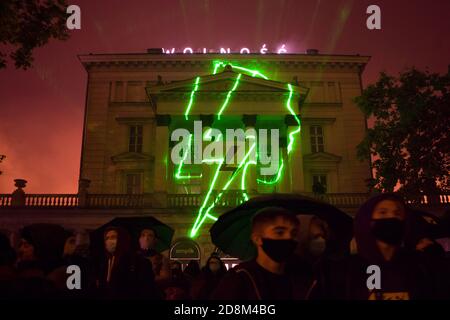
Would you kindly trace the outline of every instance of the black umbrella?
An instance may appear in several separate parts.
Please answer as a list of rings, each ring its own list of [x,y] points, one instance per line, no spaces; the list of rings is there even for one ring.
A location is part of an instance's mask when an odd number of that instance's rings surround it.
[[[285,208],[296,215],[314,215],[327,222],[334,235],[335,240],[333,246],[344,250],[348,250],[353,232],[353,219],[348,215],[342,211],[331,205],[311,198],[299,195],[273,194],[272,195],[253,198],[237,207],[221,215],[213,225],[210,231],[212,242],[221,250],[225,253],[239,258],[243,260],[253,258],[256,254],[256,249],[250,239],[251,235],[251,222],[253,217],[257,211],[263,208],[272,206]]]
[[[128,231],[129,235],[133,238],[136,245],[141,231],[144,229],[152,229],[155,233],[157,240],[155,251],[161,252],[170,248],[174,231],[174,229],[155,218],[151,216],[138,216],[136,217],[119,217],[115,218],[94,231],[91,235],[91,242],[94,248],[100,244],[103,245],[103,239],[104,231],[109,227],[120,227]]]

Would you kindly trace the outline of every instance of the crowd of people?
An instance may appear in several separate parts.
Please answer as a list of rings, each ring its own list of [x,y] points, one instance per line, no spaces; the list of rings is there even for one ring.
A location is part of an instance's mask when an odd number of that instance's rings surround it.
[[[44,224],[25,227],[21,232],[17,248],[12,247],[8,238],[0,234],[0,299],[47,298],[62,299],[69,298],[112,299],[189,300],[320,300],[327,299],[376,300],[450,299],[450,260],[448,254],[432,235],[422,232],[411,232],[410,227],[410,211],[400,196],[393,194],[379,194],[362,205],[354,219],[354,237],[346,253],[337,255],[332,252],[332,232],[326,222],[314,216],[310,221],[304,243],[299,245],[300,220],[292,213],[281,207],[266,207],[259,210],[252,219],[251,240],[256,248],[256,257],[228,270],[218,255],[212,254],[202,268],[195,259],[185,267],[178,261],[172,261],[165,253],[156,251],[157,236],[151,228],[141,230],[138,238],[133,238],[126,229],[115,226],[105,228],[98,251],[78,247],[73,233],[57,225]],[[81,271],[81,290],[70,290],[67,285],[68,265],[78,265]],[[378,286],[370,286],[368,266],[379,266],[381,280]]]

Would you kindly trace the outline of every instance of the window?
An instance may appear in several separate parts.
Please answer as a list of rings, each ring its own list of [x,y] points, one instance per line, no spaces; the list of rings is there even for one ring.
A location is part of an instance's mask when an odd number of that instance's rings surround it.
[[[126,101],[130,102],[134,102],[145,101],[145,89],[141,81],[127,81],[127,86]]]
[[[311,81],[309,85],[310,90],[307,98],[308,102],[317,103],[324,102],[325,100],[325,89],[324,82],[318,81]]]
[[[133,125],[129,127],[129,152],[135,152],[140,153],[142,152],[143,136],[143,126],[141,125]]]
[[[327,182],[326,175],[313,175],[312,178],[312,190],[315,194],[316,193],[322,194],[327,192]]]
[[[126,193],[129,194],[138,194],[142,193],[142,173],[129,173],[127,174],[126,175]]]
[[[323,152],[324,152],[324,145],[323,132],[323,128],[320,126],[311,126],[310,129],[311,150],[312,153]]]
[[[113,101],[123,101],[124,99],[124,82],[120,81],[116,81],[117,82],[113,83],[114,86],[115,84]]]
[[[329,102],[336,102],[338,101],[337,96],[337,89],[335,83],[336,82],[328,82],[328,97],[327,97]]]

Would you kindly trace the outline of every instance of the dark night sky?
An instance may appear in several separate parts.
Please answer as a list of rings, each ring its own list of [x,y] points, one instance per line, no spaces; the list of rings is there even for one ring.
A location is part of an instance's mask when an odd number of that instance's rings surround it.
[[[10,64],[7,70],[0,70],[0,154],[6,154],[7,158],[0,166],[4,172],[0,179],[0,194],[13,191],[13,178],[23,178],[29,181],[26,191],[30,193],[70,193],[77,192],[86,83],[86,74],[75,55],[83,53],[145,52],[147,47],[202,47],[215,48],[224,47],[239,48],[245,46],[258,50],[264,42],[271,48],[285,42],[290,52],[303,52],[307,48],[317,48],[323,53],[359,54],[373,56],[363,75],[364,85],[375,81],[379,72],[397,73],[407,66],[428,67],[431,71],[445,72],[450,61],[450,0],[399,0],[343,1],[297,0],[286,1],[278,0],[229,0],[141,1],[133,0],[125,1],[117,0],[99,1],[67,1],[81,6],[82,20],[82,30],[71,31],[71,38],[64,42],[53,41],[42,48],[36,50],[34,67],[26,71],[15,70]],[[382,11],[382,30],[370,31],[365,28],[366,9],[369,4],[378,4]]]

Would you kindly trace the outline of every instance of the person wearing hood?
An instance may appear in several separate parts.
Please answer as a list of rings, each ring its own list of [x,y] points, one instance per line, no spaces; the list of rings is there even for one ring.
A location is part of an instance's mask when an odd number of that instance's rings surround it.
[[[416,253],[403,247],[409,221],[409,212],[402,198],[394,193],[385,193],[374,196],[360,207],[354,221],[354,230],[357,249],[357,253],[346,258],[339,264],[335,266],[335,276],[330,278],[328,284],[319,287],[325,287],[322,298],[331,299],[372,300],[400,300],[429,299],[434,298],[433,291],[434,290],[429,271],[424,263]],[[379,278],[380,282],[371,282],[370,277]],[[373,267],[378,268],[379,272],[370,271]]]
[[[17,279],[15,283],[16,291],[18,295],[22,295],[26,297],[49,298],[58,294],[57,285],[53,276],[57,270],[63,266],[62,254],[63,254],[65,231],[61,226],[52,224],[35,224],[24,227],[21,231],[21,236],[17,256],[18,256],[16,268],[17,272]]]
[[[33,224],[22,229],[21,233],[21,237],[18,250],[18,269],[24,272],[31,269],[40,269],[45,275],[63,264],[62,257],[65,240],[65,229],[58,225],[48,224]]]
[[[205,265],[201,270],[200,274],[193,282],[191,289],[191,295],[192,299],[197,300],[208,300],[215,289],[227,271],[225,265],[220,258],[216,255],[212,254],[208,259]]]
[[[322,220],[315,216],[313,216],[310,220],[307,237],[305,242],[303,251],[304,251],[303,255],[307,262],[313,266],[319,263],[326,254],[327,248],[327,244],[329,241],[329,236],[330,232],[328,226],[325,221]]]
[[[334,274],[334,266],[336,262],[343,258],[342,257],[333,252],[331,230],[326,222],[314,215],[310,220],[307,237],[305,242],[302,256],[311,268],[314,280],[309,297],[311,300],[317,299],[318,292],[325,290],[322,288],[318,290],[317,286],[327,282],[329,277]]]
[[[65,230],[65,239],[63,252],[62,256],[63,266],[55,271],[51,276],[57,284],[62,296],[69,298],[82,297],[89,297],[93,289],[93,276],[90,263],[87,257],[82,256],[78,250],[76,233],[71,230]],[[69,290],[67,287],[67,277],[68,279],[67,268],[72,265],[74,265],[80,268],[81,278],[81,289],[73,290]]]
[[[299,222],[295,215],[283,208],[275,207],[268,207],[260,210],[253,216],[251,239],[257,250],[257,255],[255,259],[240,264],[225,274],[211,296],[212,300],[299,300],[306,299],[311,285],[311,280],[295,268],[287,268],[287,262],[291,259],[298,244],[297,237],[299,230]]]
[[[104,253],[97,266],[95,281],[99,297],[109,299],[128,299],[132,298],[149,299],[159,299],[160,295],[154,282],[154,278],[150,262],[140,256],[133,253],[131,249],[130,237],[126,230],[118,227],[108,227],[104,232]]]

